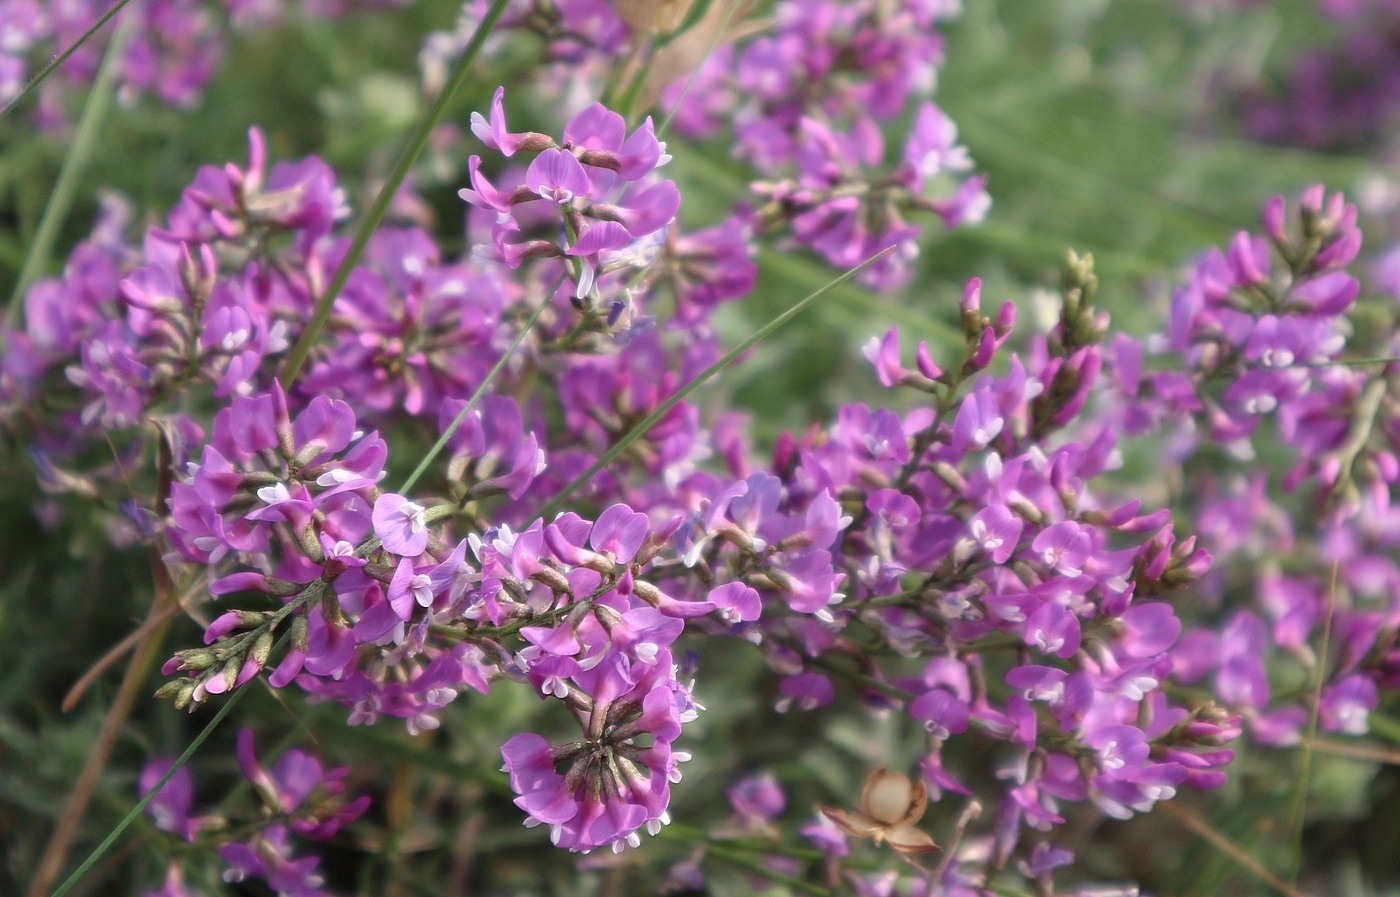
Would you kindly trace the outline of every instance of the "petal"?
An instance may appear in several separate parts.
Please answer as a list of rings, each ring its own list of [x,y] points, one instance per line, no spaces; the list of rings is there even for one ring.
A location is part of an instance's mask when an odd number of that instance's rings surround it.
[[[595,102],[587,106],[572,117],[564,129],[563,136],[566,142],[589,149],[615,152],[622,147],[626,133],[626,122],[620,114],[607,109],[600,103]]]
[[[527,169],[526,183],[530,190],[541,195],[552,194],[557,202],[561,188],[571,194],[581,196],[586,195],[589,189],[589,181],[580,163],[572,154],[558,149],[547,149],[539,154]]]
[[[925,853],[938,849],[938,846],[928,834],[910,825],[904,825],[883,831],[885,838],[893,848],[903,854],[914,854]]]
[[[872,837],[881,829],[881,825],[864,814],[830,807],[821,807],[820,811],[829,819],[847,833],[856,837]]]
[[[606,250],[617,249],[632,241],[632,237],[623,225],[610,221],[598,221],[586,224],[575,243],[566,250],[567,255],[580,256],[587,256]]]

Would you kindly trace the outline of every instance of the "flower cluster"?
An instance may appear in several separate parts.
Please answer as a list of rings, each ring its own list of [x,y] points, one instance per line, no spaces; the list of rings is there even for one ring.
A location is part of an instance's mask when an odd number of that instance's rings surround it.
[[[944,47],[937,26],[959,10],[956,2],[780,2],[769,21],[744,20],[744,5],[714,1],[698,16],[689,15],[689,3],[611,5],[587,0],[545,5],[522,1],[509,6],[503,20],[505,29],[532,32],[546,39],[543,84],[572,102],[581,85],[622,70],[616,93],[643,107],[661,109],[683,136],[702,139],[727,138],[758,177],[752,185],[758,207],[737,209],[757,232],[786,233],[839,268],[853,267],[888,247],[899,247],[861,274],[863,280],[886,288],[907,281],[921,231],[910,213],[933,213],[949,227],[979,222],[991,201],[953,122],[930,100]],[[485,13],[485,2],[467,2],[456,32],[433,35],[421,56],[428,91],[440,86],[450,53],[459,50]],[[584,171],[556,156],[541,156],[524,178],[529,190],[564,188],[579,195]],[[496,106],[489,124],[475,121],[473,129],[491,144],[537,150],[554,145],[538,134],[503,135]],[[893,127],[906,118],[913,121],[906,134]],[[500,208],[478,188],[481,203]],[[583,165],[599,164],[574,151]],[[543,184],[547,170],[559,183]],[[499,201],[508,203],[513,194],[503,190]]]
[[[960,365],[943,368],[921,347],[917,370],[902,366],[896,331],[872,342],[868,351],[883,381],[928,393],[932,402],[905,414],[858,405],[841,409],[835,426],[781,448],[778,477],[765,489],[754,488],[764,475],[749,477],[747,493],[755,502],[704,518],[711,546],[696,557],[716,579],[729,575],[781,600],[796,617],[761,618],[761,645],[783,677],[781,706],[817,708],[834,700],[834,678],[858,672],[929,733],[923,776],[935,795],[969,789],[945,764],[945,751],[972,732],[1006,745],[1004,776],[1012,783],[999,803],[995,855],[1009,857],[1026,827],[1047,830],[1062,821],[1060,802],[1088,799],[1114,817],[1146,811],[1181,785],[1216,786],[1233,752],[1220,747],[1238,733],[1233,719],[1214,705],[1175,706],[1165,693],[1181,623],[1165,595],[1203,574],[1210,558],[1189,540],[1176,541],[1166,511],[1143,513],[1139,502],[1107,503],[1089,483],[1112,463],[1113,430],[1101,427],[1087,441],[1048,441],[1081,414],[1102,365],[1098,343],[1108,322],[1092,305],[1095,281],[1086,263],[1071,265],[1060,323],[1024,356],[1011,355],[1007,374],[985,373],[1012,330],[1014,307],[1005,303],[992,319],[980,313],[979,284],[970,283],[962,305],[967,351]]]
[[[106,333],[111,358],[127,345],[153,374],[113,388],[73,369],[66,385],[78,425],[65,435],[18,399],[12,426],[50,427],[54,449],[79,462],[86,421],[128,426],[192,386],[215,411],[207,427],[189,413],[172,414],[159,436],[176,467],[167,505],[145,520],[177,559],[209,574],[211,594],[224,605],[199,646],[175,653],[161,694],[192,708],[269,670],[268,682],[345,706],[354,725],[397,716],[414,732],[434,729],[457,696],[510,679],[568,710],[581,731],[570,739],[526,731],[504,742],[506,770],[528,823],[549,825],[555,844],[575,850],[620,849],[667,822],[684,724],[697,717],[688,664],[673,646],[685,636],[739,636],[758,645],[774,672],[779,713],[830,706],[847,680],[928,734],[920,772],[928,794],[968,793],[964,741],[990,742],[1007,787],[981,801],[998,809],[988,861],[1001,866],[1020,853],[1024,830],[1049,831],[1065,819],[1064,804],[1087,800],[1116,817],[1145,811],[1183,785],[1218,785],[1236,718],[1207,701],[1183,705],[1166,697],[1180,621],[1165,595],[1200,578],[1210,560],[1189,538],[1175,539],[1166,511],[1146,512],[1091,485],[1114,462],[1113,428],[1080,426],[1100,373],[1107,318],[1093,304],[1096,281],[1087,260],[1071,260],[1059,323],[1020,354],[1008,354],[1017,316],[1010,302],[985,315],[975,280],[962,301],[963,357],[940,364],[925,345],[907,368],[894,330],[866,350],[881,382],[920,399],[910,411],[848,404],[830,427],[782,438],[770,463],[754,462],[733,417],[705,429],[698,407],[678,402],[617,462],[585,486],[594,514],[539,512],[554,493],[717,355],[708,317],[718,302],[741,294],[752,277],[742,230],[681,233],[671,221],[678,196],[670,182],[645,183],[664,151],[647,125],[628,135],[617,115],[593,106],[567,124],[562,141],[507,129],[500,93],[494,109],[474,122],[481,138],[500,154],[537,153],[519,188],[498,191],[472,159],[468,197],[494,216],[492,250],[446,263],[424,233],[401,227],[381,231],[349,279],[301,379],[285,386],[271,372],[346,250],[335,232],[344,207],[329,169],[316,159],[267,167],[256,131],[248,167],[207,168],[138,253],[108,226],[74,257],[96,256],[104,285],[83,302],[83,267],[36,286],[6,384],[15,396],[36,396],[73,355]],[[417,493],[382,488],[390,450],[380,431],[425,417],[445,435],[447,478]],[[527,302],[548,310],[487,395],[470,407],[465,397],[519,329]],[[652,243],[621,278],[608,251],[584,252],[589,232],[634,226],[618,249]],[[235,866],[266,878],[273,854],[300,869],[275,830]],[[559,291],[548,282],[573,259],[592,287]],[[641,314],[670,296],[672,315],[663,327]],[[670,198],[649,220],[639,199],[660,192]],[[555,411],[511,395],[527,382]],[[525,216],[555,205],[542,223]],[[700,463],[717,453],[725,470]]]
[[[370,802],[368,795],[345,799],[347,767],[327,768],[313,755],[297,747],[285,752],[269,771],[257,760],[252,730],[244,729],[238,735],[237,756],[240,769],[264,804],[254,825],[239,827],[240,834],[231,831],[230,820],[219,817],[190,815],[194,803],[193,782],[188,767],[181,766],[146,807],[160,829],[193,843],[203,838],[217,843],[217,853],[226,865],[222,879],[231,883],[259,878],[277,893],[303,897],[323,897],[324,878],[316,871],[321,859],[313,854],[296,855],[293,838],[325,841],[364,813]],[[147,763],[139,776],[142,794],[149,793],[172,766],[168,759],[155,759]],[[163,889],[151,893],[166,897],[189,897],[193,893],[184,885],[179,865],[173,863]]]
[[[335,458],[345,439],[304,435],[354,429],[346,409],[314,402],[293,421],[280,416],[278,394],[233,401],[203,459],[172,502],[177,512],[223,476],[259,498],[223,503],[243,563],[272,568],[261,527],[272,524],[283,556],[271,573],[239,572],[218,580],[215,592],[248,587],[290,599],[277,613],[226,612],[207,634],[211,647],[183,652],[167,667],[192,674],[166,687],[182,702],[236,683],[281,620],[294,614],[295,645],[269,681],[278,686],[295,679],[314,695],[346,704],[359,723],[389,712],[423,729],[465,685],[483,691],[493,675],[526,679],[543,698],[561,701],[578,719],[583,739],[558,744],[534,733],[517,734],[502,750],[528,823],[551,825],[554,843],[578,850],[635,843],[638,829],[663,824],[680,753],[671,746],[697,708],[669,647],[686,631],[742,634],[759,644],[781,677],[779,709],[814,709],[832,702],[841,675],[872,677],[929,734],[923,779],[936,794],[969,790],[945,762],[945,747],[971,731],[1005,745],[1006,774],[1014,784],[1001,799],[994,844],[1002,863],[1016,850],[1023,828],[1049,829],[1062,820],[1060,801],[1089,800],[1116,817],[1145,811],[1183,784],[1218,785],[1235,719],[1212,705],[1178,707],[1165,697],[1180,620],[1161,596],[1198,578],[1210,560],[1188,540],[1175,541],[1165,512],[1142,514],[1137,501],[1105,505],[1087,486],[1110,462],[1112,431],[1048,448],[1046,439],[1076,419],[1096,384],[1105,319],[1092,305],[1095,281],[1087,263],[1075,262],[1068,277],[1061,323],[999,377],[985,373],[1013,331],[1014,307],[983,317],[978,283],[970,283],[962,306],[967,349],[961,365],[944,370],[922,349],[917,371],[902,367],[896,332],[869,348],[882,380],[930,394],[934,404],[906,413],[848,405],[830,430],[788,442],[772,472],[755,470],[737,481],[694,470],[665,491],[638,489],[619,479],[596,489],[626,497],[590,521],[569,511],[514,531],[504,524],[453,542],[433,522],[452,506],[432,506],[374,488],[375,469]],[[275,471],[225,470],[224,453],[249,458],[224,432],[265,433],[253,454],[280,458]],[[1007,665],[997,655],[1008,646],[1018,659]]]
[[[972,161],[949,117],[929,100],[944,46],[937,24],[957,11],[957,3],[872,2],[778,3],[775,30],[729,52],[713,54],[699,69],[696,86],[676,84],[662,97],[678,105],[677,128],[692,136],[713,134],[722,122],[733,120],[738,153],[764,178],[753,186],[763,203],[756,214],[763,227],[787,226],[795,240],[814,249],[836,267],[850,267],[891,246],[900,247],[861,275],[866,281],[885,288],[907,281],[921,228],[905,218],[914,210],[937,213],[948,227],[979,222],[990,205],[984,177],[971,175]],[[909,114],[914,120],[894,159],[888,162],[884,125]],[[721,106],[713,97],[728,97]]]
[[[386,224],[350,269],[345,192],[319,158],[271,164],[255,129],[247,165],[204,166],[164,221],[132,240],[116,201],[61,275],[33,286],[0,366],[0,424],[25,439],[45,489],[110,500],[153,467],[146,505],[122,505],[123,533],[215,602],[201,646],[176,651],[159,694],[191,709],[256,679],[343,707],[353,726],[395,717],[415,736],[438,727],[459,696],[513,687],[551,707],[498,745],[515,805],[562,849],[620,851],[668,823],[708,672],[689,649],[728,639],[769,666],[764,714],[819,714],[850,706],[897,720],[909,734],[916,780],[879,765],[854,810],[827,808],[801,828],[836,881],[852,835],[914,855],[936,849],[920,823],[930,800],[961,803],[964,814],[925,890],[973,894],[1016,875],[1045,894],[1072,857],[1061,834],[1078,813],[1128,819],[1189,788],[1221,786],[1243,725],[1266,744],[1296,743],[1311,715],[1325,731],[1361,734],[1382,690],[1400,683],[1392,490],[1400,477],[1400,398],[1392,362],[1341,363],[1396,352],[1396,318],[1391,304],[1369,302],[1351,271],[1361,245],[1354,207],[1318,188],[1304,194],[1294,221],[1281,198],[1266,206],[1263,231],[1202,255],[1175,293],[1164,331],[1144,342],[1110,333],[1091,259],[1069,254],[1054,322],[1029,336],[1012,301],[984,310],[980,280],[968,282],[956,307],[961,345],[908,351],[897,328],[872,339],[864,352],[888,401],[852,403],[758,455],[738,414],[713,415],[675,397],[721,355],[712,313],[753,288],[756,245],[783,233],[845,267],[898,245],[866,274],[879,285],[903,280],[918,234],[910,209],[972,222],[987,208],[984,188],[946,115],[928,101],[950,2],[778,2],[769,33],[726,32],[687,96],[638,72],[715,24],[709,13],[641,22],[634,7],[575,1],[512,6],[511,25],[548,34],[553,59],[633,55],[614,92],[630,107],[650,90],[678,108],[678,128],[714,137],[731,117],[737,156],[759,174],[760,208],[695,233],[679,225],[680,189],[658,172],[670,159],[654,125],[593,102],[549,132],[509,129],[503,87],[470,127],[490,152],[466,163],[466,257],[452,259],[422,227]],[[244,733],[238,761],[268,809],[234,837],[215,816],[194,816],[192,784],[183,770],[151,804],[157,826],[188,841],[217,837],[229,880],[258,878],[280,893],[319,894],[318,860],[298,852],[297,837],[327,838],[366,809],[343,798],[345,774],[294,748],[265,770]],[[744,778],[728,792],[735,816],[714,837],[781,838],[787,798],[775,778]],[[1154,493],[1128,495],[1114,472],[1145,435],[1177,481]],[[1311,674],[1316,696],[1275,702],[1268,672],[1282,658]],[[899,877],[849,873],[858,893],[895,893]],[[308,331],[331,282],[344,280],[322,331]],[[1272,482],[1253,459],[1286,451],[1287,473]],[[901,116],[911,123],[892,164],[885,149]],[[94,444],[120,444],[114,465],[94,463]],[[426,457],[402,486],[385,481]],[[285,361],[305,336],[306,364]]]
[[[119,99],[129,106],[145,95],[152,95],[165,104],[193,107],[218,68],[227,38],[226,29],[247,30],[271,24],[285,16],[290,5],[283,0],[155,0],[132,5],[130,15],[138,17],[116,61],[116,80]],[[17,96],[43,62],[72,46],[111,6],[98,0],[45,3],[34,0],[0,0],[0,26],[5,38],[0,43],[0,104]],[[77,49],[55,77],[42,84],[36,117],[41,127],[60,127],[69,122],[71,94],[92,82],[106,52],[104,40],[89,40]],[[312,16],[338,16],[351,7],[396,5],[404,0],[319,0],[296,6]]]
[[[176,391],[195,382],[210,382],[217,396],[246,395],[255,387],[266,359],[284,353],[310,313],[318,283],[292,271],[323,270],[318,254],[332,249],[324,239],[349,210],[329,168],[317,158],[277,164],[268,172],[262,133],[250,131],[250,161],[247,168],[204,166],[164,225],[148,228],[141,249],[125,245],[126,209],[114,200],[90,240],[76,248],[62,277],[38,281],[25,298],[25,327],[7,335],[4,368],[0,373],[0,404],[12,416],[42,427],[44,422],[25,409],[48,382],[62,377],[74,391],[61,400],[78,408],[45,433],[59,449],[71,452],[76,437],[97,427],[130,428]]]
[[[669,160],[649,118],[628,136],[623,117],[595,102],[577,113],[564,128],[562,145],[537,132],[509,133],[505,120],[503,87],[495,92],[489,119],[478,114],[473,115],[473,131],[488,146],[508,158],[519,151],[536,153],[517,187],[498,189],[480,172],[481,157],[471,156],[468,166],[472,187],[461,191],[463,200],[498,214],[490,233],[496,256],[512,269],[528,259],[563,257],[574,259],[575,298],[581,302],[592,294],[600,268],[630,254],[645,253],[649,262],[652,253],[643,247],[658,240],[679,209],[680,194],[672,181],[649,177],[656,168]],[[541,203],[550,209],[541,215],[533,203]]]
[[[1258,741],[1297,744],[1312,713],[1324,731],[1364,734],[1381,689],[1395,685],[1397,668],[1395,584],[1400,582],[1400,568],[1394,560],[1393,498],[1400,475],[1396,439],[1400,427],[1392,364],[1350,364],[1355,357],[1394,356],[1397,345],[1395,316],[1390,298],[1357,304],[1363,287],[1347,268],[1362,246],[1355,207],[1317,187],[1304,192],[1291,225],[1283,197],[1274,197],[1264,209],[1264,235],[1238,234],[1227,253],[1212,249],[1198,261],[1187,284],[1173,292],[1169,327],[1146,354],[1143,345],[1121,335],[1114,340],[1113,383],[1129,433],[1171,433],[1163,463],[1184,472],[1212,457],[1209,485],[1190,505],[1198,533],[1218,560],[1216,571],[1199,583],[1211,605],[1230,611],[1217,625],[1188,633],[1174,659],[1176,671],[1187,682],[1213,675],[1216,694],[1248,719]],[[1274,701],[1265,664],[1274,653],[1290,657],[1317,685],[1317,702]],[[1276,440],[1291,452],[1282,478],[1268,478],[1246,464]],[[1356,331],[1348,316],[1373,319],[1380,325]]]

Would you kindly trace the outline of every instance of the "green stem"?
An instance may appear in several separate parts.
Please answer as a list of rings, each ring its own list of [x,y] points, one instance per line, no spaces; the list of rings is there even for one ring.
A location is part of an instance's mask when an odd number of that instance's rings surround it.
[[[965,340],[960,328],[944,319],[925,314],[904,304],[883,299],[862,288],[852,286],[835,292],[832,298],[849,313],[859,316],[862,322],[869,321],[873,315],[889,320],[916,331],[930,342],[931,347],[949,350],[963,345]],[[759,260],[763,271],[785,281],[797,284],[815,281],[822,273],[822,267],[812,264],[799,256],[762,246],[759,250]]]
[[[451,72],[448,81],[413,133],[406,148],[399,157],[357,232],[347,253],[322,296],[318,300],[311,320],[287,358],[280,378],[285,388],[294,383],[329,316],[334,302],[360,259],[371,237],[387,213],[389,206],[406,176],[425,148],[433,131],[445,116],[450,101],[467,79],[472,65],[489,35],[508,4],[510,0],[494,0],[490,9],[479,25]]]
[[[112,100],[114,82],[121,54],[136,25],[136,16],[126,16],[119,25],[108,47],[100,68],[90,90],[69,150],[66,154],[10,299],[5,322],[12,327],[20,326],[25,291],[48,262],[60,228],[71,207],[78,184],[97,147],[97,135]],[[121,8],[120,4],[109,11],[109,16]]]
[[[119,0],[72,44],[60,54],[56,56],[26,85],[24,89],[0,110],[0,121],[7,116],[55,70],[92,37],[118,12],[122,10],[130,0]]]
[[[195,738],[166,773],[144,797],[136,803],[127,815],[70,876],[53,893],[50,897],[62,897],[70,891],[123,833],[138,817],[150,802],[188,761],[249,689],[237,689],[228,699],[200,733]]]
[[[825,655],[805,658],[811,666],[825,670],[874,691],[905,701],[913,699],[915,694],[905,689],[860,672],[834,660]]]
[[[660,403],[657,408],[620,438],[588,468],[560,490],[539,512],[540,517],[547,519],[557,513],[570,495],[610,463],[637,439],[643,435],[675,406],[701,385],[733,362],[749,349],[780,328],[823,295],[867,268],[894,248],[890,247],[877,253],[859,265],[847,271],[801,300],[771,321]]]
[[[451,424],[420,461],[417,466],[400,488],[400,492],[406,494],[416,483],[431,463],[446,445],[448,441],[475,407],[486,391],[492,384],[525,337],[532,329],[542,313],[550,303],[559,285],[548,290],[539,305],[525,324],[509,348],[496,363]]]
[[[1296,885],[1300,873],[1308,788],[1310,779],[1313,742],[1317,736],[1321,707],[1321,697],[1327,676],[1326,665],[1335,610],[1335,600],[1339,571],[1339,562],[1333,562],[1328,589],[1326,611],[1317,662],[1306,736],[1300,745],[1298,778],[1293,797],[1290,827],[1293,839],[1288,879],[1289,884]],[[1349,474],[1349,467],[1343,467],[1343,475]]]
[[[706,845],[707,854],[717,857],[732,864],[748,870],[774,882],[816,897],[829,897],[833,894],[831,890],[778,871],[763,863],[761,859],[719,844],[711,842]]]

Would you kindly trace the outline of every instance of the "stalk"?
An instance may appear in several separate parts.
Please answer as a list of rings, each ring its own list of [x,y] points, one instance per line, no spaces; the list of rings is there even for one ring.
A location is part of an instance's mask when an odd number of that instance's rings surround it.
[[[282,370],[280,380],[288,388],[294,383],[329,316],[334,303],[363,254],[368,242],[387,213],[389,205],[409,172],[425,148],[433,131],[445,116],[450,101],[467,79],[471,66],[510,0],[495,0],[453,68],[446,84],[413,133],[357,231],[350,247],[323,294],[317,301],[311,321],[290,352]]]

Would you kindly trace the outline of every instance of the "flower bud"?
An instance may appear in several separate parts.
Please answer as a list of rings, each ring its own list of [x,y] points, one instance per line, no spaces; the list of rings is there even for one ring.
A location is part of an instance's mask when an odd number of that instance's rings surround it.
[[[293,618],[291,626],[291,636],[292,642],[296,649],[304,653],[308,650],[308,625],[306,616],[303,614],[299,614]]]
[[[572,588],[566,576],[561,572],[549,567],[544,567],[530,574],[529,578],[541,583],[559,594],[572,594]]]
[[[959,493],[965,491],[967,487],[966,480],[958,469],[945,461],[936,461],[932,466],[933,473],[951,489]]]
[[[552,137],[538,132],[524,132],[517,135],[516,151],[538,153],[551,148],[555,148],[559,146]]]
[[[263,631],[255,640],[250,652],[251,659],[260,667],[266,664],[272,648],[274,640],[272,629]]]
[[[183,669],[199,671],[208,669],[214,666],[220,660],[213,649],[195,648],[175,652]]]
[[[226,662],[221,673],[225,687],[224,691],[234,688],[236,684],[243,665],[243,658],[239,657],[233,657]]]
[[[616,153],[607,150],[589,149],[579,153],[579,161],[584,164],[613,171],[621,170],[622,163]],[[605,220],[622,221],[616,206],[612,206],[596,203],[591,206],[593,216]]]
[[[175,681],[181,686],[175,693],[173,705],[178,710],[182,710],[189,706],[192,700],[197,686],[193,680],[185,679]]]
[[[217,280],[217,263],[211,247],[207,244],[200,244],[198,261],[193,257],[188,243],[182,243],[177,267],[182,284],[190,301],[191,316],[198,321]]]
[[[181,678],[170,680],[158,688],[154,694],[154,698],[161,700],[176,697],[181,691],[189,686],[189,680],[187,678],[181,677]]]
[[[653,584],[644,580],[635,580],[633,584],[633,592],[641,599],[649,604],[653,607],[657,607],[660,603],[663,597],[661,591]]]

